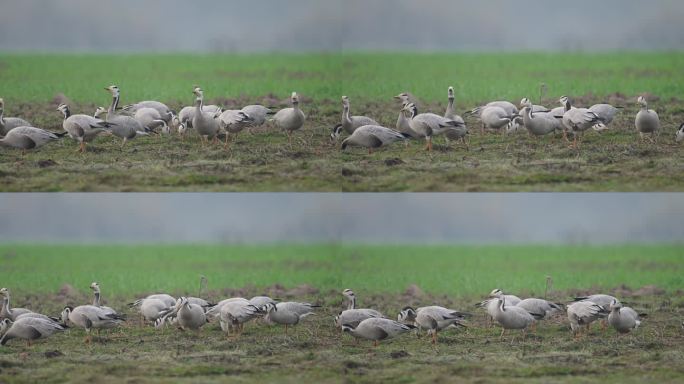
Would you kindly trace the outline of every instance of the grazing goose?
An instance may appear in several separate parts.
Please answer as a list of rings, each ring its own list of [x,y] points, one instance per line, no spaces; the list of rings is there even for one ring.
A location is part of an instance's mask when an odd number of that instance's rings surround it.
[[[507,329],[520,329],[523,335],[523,340],[525,337],[527,328],[536,322],[536,320],[541,318],[545,315],[538,313],[530,312],[524,308],[513,305],[506,306],[506,300],[504,295],[501,294],[496,297],[497,307],[494,318],[502,327],[502,332],[500,337],[503,338]]]
[[[414,325],[407,324],[403,324],[393,320],[382,318],[369,318],[362,321],[355,327],[348,324],[343,324],[342,327],[343,332],[348,332],[357,338],[361,338],[373,341],[375,346],[378,347],[378,341],[389,339],[416,328]]]
[[[116,327],[122,323],[124,318],[116,314],[110,313],[98,307],[90,305],[84,305],[75,307],[66,306],[61,314],[64,324],[70,323],[74,325],[85,329],[86,333],[85,343],[91,343],[91,329],[97,329],[99,334],[100,329],[108,329]]]
[[[241,110],[224,110],[217,119],[218,119],[220,127],[226,133],[225,142],[227,146],[230,132],[234,134],[234,141],[237,140],[237,136],[244,128],[248,127],[253,123],[253,119],[248,114]]]
[[[139,311],[141,315],[141,320],[146,321],[154,322],[162,316],[170,311],[173,307],[173,305],[170,305],[166,302],[156,298],[145,298],[140,301],[139,307]]]
[[[676,133],[675,138],[676,142],[680,142],[684,141],[684,122],[679,128],[677,132]]]
[[[19,118],[10,117],[6,118],[4,116],[4,100],[0,97],[0,136],[4,136],[12,129],[17,127],[28,126],[32,126],[30,123],[23,119]]]
[[[167,126],[167,122],[161,114],[157,110],[153,108],[146,108],[140,108],[136,110],[133,117],[148,131],[155,131],[157,128]]]
[[[221,329],[229,334],[234,330],[238,334],[242,332],[243,324],[265,313],[261,309],[254,305],[240,301],[233,301],[227,303],[221,307],[219,317]]]
[[[271,298],[267,296],[256,296],[249,299],[249,303],[264,311],[267,309],[267,305],[272,304],[274,305],[277,304],[277,300]]]
[[[220,315],[221,308],[225,305],[232,302],[239,302],[245,305],[251,305],[250,301],[244,298],[238,297],[230,298],[219,301],[218,303],[207,310],[206,313],[207,318],[210,319],[218,318]]]
[[[293,302],[281,302],[274,305],[268,305],[266,320],[272,323],[285,325],[285,333],[287,334],[289,325],[297,325],[301,319],[314,314],[313,309],[319,307],[318,305],[313,305],[309,303]]]
[[[93,290],[94,297],[92,305],[97,307],[103,310],[108,313],[114,314],[118,313],[113,309],[109,307],[101,305],[101,293],[99,285],[96,281],[90,284],[90,289]]]
[[[566,132],[572,132],[574,137],[572,147],[576,149],[578,146],[578,134],[581,135],[585,131],[595,126],[601,122],[599,116],[595,113],[585,108],[576,108],[571,106],[569,98],[566,96],[562,96],[559,101],[565,105],[566,112],[563,114],[562,121]]]
[[[601,306],[591,301],[585,300],[587,301],[580,301],[570,304],[567,308],[567,314],[571,329],[576,338],[580,337],[583,326],[588,332],[588,326],[594,321],[605,316],[609,313]]]
[[[38,313],[30,312],[26,313],[24,313],[17,316],[16,316],[15,320],[18,320],[24,318],[37,318],[45,320],[51,320],[49,321],[59,322],[60,320],[61,319],[57,318]]]
[[[194,117],[196,109],[196,106],[187,106],[182,108],[178,115],[179,122],[187,128],[193,128],[192,121]],[[222,107],[215,105],[202,105],[201,110],[210,114],[215,117],[219,116],[222,111]]]
[[[215,119],[216,115],[202,109],[203,99],[203,90],[197,86],[192,90],[196,97],[196,101],[195,112],[192,119],[192,125],[201,137],[203,146],[210,138],[217,142],[218,138],[217,138],[220,128],[219,122]]]
[[[509,125],[510,122],[514,120],[514,117],[504,109],[495,105],[478,107],[471,111],[471,114],[478,116],[481,122],[481,133],[484,134],[485,129],[496,130],[502,129]]]
[[[144,300],[150,299],[154,299],[162,301],[166,305],[170,307],[176,305],[177,299],[172,296],[168,294],[153,294],[145,297],[146,298],[136,300],[132,303],[128,304],[130,308],[131,307],[140,306]]]
[[[26,341],[26,346],[31,347],[31,341],[42,338],[45,338],[55,333],[67,329],[64,326],[50,319],[37,318],[33,317],[25,317],[12,322],[11,320],[7,319],[2,320],[2,326],[5,330],[4,333],[0,339],[0,345],[5,345],[10,339],[22,339]]]
[[[445,133],[445,137],[448,145],[450,140],[461,140],[468,150],[468,144],[466,139],[468,132],[464,119],[456,113],[455,106],[454,107],[455,99],[454,89],[451,85],[448,88],[448,104],[444,116],[444,118],[455,121],[456,122],[462,124],[457,128],[449,130]]]
[[[435,114],[429,113],[418,114],[418,110],[415,104],[409,103],[402,109],[408,113],[408,115],[410,128],[421,137],[425,137],[427,143],[426,150],[431,151],[432,149],[432,137],[446,133],[448,130],[460,128],[464,128],[464,124],[459,122],[442,117]]]
[[[610,313],[608,316],[608,323],[620,333],[625,334],[637,329],[640,326],[641,322],[639,318],[639,314],[630,307],[624,307],[619,301],[614,301],[610,307]]]
[[[562,307],[552,302],[543,299],[533,298],[527,298],[517,303],[516,306],[522,308],[531,313],[539,314],[542,316],[536,320],[543,320],[557,313],[562,312]],[[536,323],[532,326],[535,327]]]
[[[10,293],[9,289],[5,288],[0,288],[0,295],[3,296],[3,305],[0,311],[0,318],[7,318],[13,321],[17,319],[17,317],[23,314],[33,312],[24,308],[11,308],[10,301]]]
[[[292,92],[291,101],[293,107],[281,109],[274,115],[273,120],[279,128],[287,132],[289,144],[291,144],[292,137],[292,133],[302,127],[306,119],[306,117],[299,107],[299,98],[296,92]]]
[[[261,126],[266,122],[268,115],[273,115],[275,112],[268,108],[262,105],[249,105],[242,108],[241,111],[248,115],[252,120],[251,125],[256,127]]]
[[[120,98],[120,90],[116,85],[112,85],[105,88],[112,96],[112,101],[107,111],[107,115],[106,122],[113,124],[109,129],[112,134],[123,139],[121,146],[122,149],[128,141],[139,136],[149,135],[148,134],[144,126],[139,121],[132,117],[118,114],[117,109]]]
[[[12,128],[5,136],[0,138],[0,146],[3,146],[20,149],[22,150],[22,156],[25,155],[27,149],[35,149],[43,146],[52,141],[58,140],[62,134],[57,134],[38,128],[26,126],[22,126],[20,127]]]
[[[442,330],[450,326],[464,326],[461,322],[465,318],[465,314],[455,310],[449,309],[439,306],[429,306],[415,309],[411,307],[404,307],[398,316],[398,321],[405,323],[412,323],[420,329],[428,329],[428,335],[432,335],[432,343],[436,345],[437,339],[437,333]]]
[[[64,104],[60,104],[57,109],[59,111],[63,114],[64,118],[62,126],[64,130],[68,133],[71,138],[79,142],[79,147],[78,151],[83,153],[86,149],[86,143],[91,142],[100,134],[103,133],[112,134],[106,129],[114,125],[99,118],[82,114],[71,115],[68,105]]]
[[[137,103],[124,106],[122,110],[132,113],[137,116],[139,111],[145,109],[153,109],[157,112],[161,119],[165,121],[166,123],[170,123],[173,116],[173,112],[168,106],[163,103],[156,101],[142,101]]]
[[[609,104],[595,104],[589,108],[590,111],[595,113],[599,118],[602,124],[606,126],[610,124],[614,119],[617,114],[620,110],[620,109]]]
[[[177,302],[175,310],[178,325],[183,329],[198,330],[208,322],[203,306],[191,303],[186,297],[181,297]]]
[[[640,107],[640,111],[636,114],[635,124],[636,128],[639,133],[641,139],[644,140],[644,133],[650,133],[655,135],[660,128],[660,121],[658,115],[654,110],[648,109],[648,104],[646,100],[643,96],[639,96],[637,102]],[[655,142],[655,138],[651,140]]]
[[[530,103],[523,108],[521,112],[523,120],[523,123],[530,135],[539,136],[543,136],[553,132],[558,129],[561,124],[560,120],[545,112],[534,113]]]
[[[347,138],[342,142],[341,149],[343,151],[349,146],[358,146],[368,148],[368,153],[371,154],[374,148],[379,148],[393,143],[397,141],[405,140],[407,135],[398,132],[388,128],[376,125],[367,125],[358,128]],[[336,131],[342,130],[342,126],[337,126]]]
[[[619,302],[619,300],[613,296],[605,294],[594,294],[592,295],[575,297],[573,301],[590,301],[602,307],[604,311],[608,312],[612,303],[616,301]]]
[[[376,126],[380,125],[373,119],[365,116],[350,116],[350,102],[348,96],[342,96],[342,100],[343,110],[341,120],[341,125],[343,130],[349,135],[353,134],[356,129],[364,126],[371,125]]]
[[[368,318],[381,318],[385,316],[377,310],[365,308],[356,308],[356,297],[354,292],[350,289],[345,289],[342,293],[345,298],[348,299],[348,305],[346,310],[340,312],[335,318],[335,323],[338,328],[345,324],[355,327],[362,321]]]

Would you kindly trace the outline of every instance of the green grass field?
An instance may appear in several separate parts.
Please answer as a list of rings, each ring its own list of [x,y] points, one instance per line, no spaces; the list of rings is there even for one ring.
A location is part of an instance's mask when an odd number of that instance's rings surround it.
[[[13,304],[56,315],[65,304],[79,304],[91,301],[87,287],[92,280],[99,281],[106,304],[126,313],[130,319],[120,329],[105,333],[88,347],[83,344],[83,331],[77,328],[27,347],[17,339],[0,348],[0,381],[10,383],[36,382],[225,382],[370,382],[388,381],[406,383],[449,382],[541,383],[545,382],[638,383],[646,381],[677,382],[683,379],[684,332],[680,331],[684,304],[682,292],[682,245],[622,246],[449,246],[276,245],[264,246],[185,245],[107,246],[106,245],[0,245],[1,284],[13,290]],[[208,291],[203,295],[213,300],[266,293],[284,300],[306,300],[323,305],[315,315],[306,319],[286,336],[281,327],[250,322],[241,338],[226,337],[215,324],[208,324],[198,333],[139,326],[136,314],[125,305],[134,298],[157,291],[196,295],[199,274],[208,276]],[[583,340],[573,340],[563,315],[540,323],[538,331],[522,341],[518,333],[499,340],[500,328],[488,326],[481,311],[472,306],[496,286],[521,296],[543,296],[545,276],[554,278],[547,298],[566,303],[573,295],[599,291],[614,294],[646,316],[638,333],[620,337],[612,330],[602,331],[595,327]],[[405,305],[419,306],[436,304],[474,313],[466,329],[443,331],[435,348],[425,339],[408,334],[373,348],[366,342],[357,343],[333,327],[332,318],[343,306],[340,290],[353,287],[362,307],[377,308],[391,318]],[[407,289],[411,283],[421,288]]]
[[[55,110],[63,95],[72,102],[73,113],[92,113],[97,105],[106,106],[110,101],[103,87],[116,82],[122,89],[122,104],[156,98],[176,109],[192,103],[191,85],[200,84],[209,102],[232,108],[251,103],[261,103],[278,108],[287,106],[290,91],[299,91],[308,120],[290,147],[284,134],[267,125],[241,134],[229,151],[218,146],[203,150],[194,131],[182,144],[177,136],[138,138],[121,152],[118,139],[102,136],[91,145],[91,152],[82,156],[74,153],[77,143],[67,139],[22,157],[17,150],[0,149],[0,190],[10,191],[684,191],[683,153],[673,134],[684,119],[684,109],[679,98],[684,92],[684,54],[624,54],[600,55],[558,54],[388,54],[193,56],[188,55],[128,56],[0,55],[0,96],[6,100],[6,116],[22,116],[44,129],[61,130],[61,117]],[[444,112],[447,86],[456,86],[457,109],[462,112],[488,100],[507,99],[516,102],[526,96],[537,102],[540,82],[547,83],[549,91],[543,104],[556,107],[558,97],[566,93],[581,107],[605,101],[626,107],[605,133],[587,132],[581,151],[570,149],[558,137],[535,140],[524,134],[503,137],[493,133],[481,135],[475,118],[465,119],[471,131],[469,151],[458,145],[446,146],[440,137],[432,154],[424,153],[422,141],[411,142],[408,148],[398,144],[368,156],[359,148],[344,153],[328,139],[331,128],[340,120],[340,95],[350,95],[353,113],[371,116],[387,127],[395,127],[399,107],[391,96],[410,90],[421,102],[421,111]],[[652,107],[661,114],[662,128],[658,144],[640,143],[634,128],[635,96],[650,93]]]

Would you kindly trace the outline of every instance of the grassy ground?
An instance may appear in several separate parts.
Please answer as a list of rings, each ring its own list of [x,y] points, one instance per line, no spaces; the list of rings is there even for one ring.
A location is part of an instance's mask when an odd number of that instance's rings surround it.
[[[16,339],[0,350],[0,382],[226,382],[437,382],[598,382],[605,383],[678,382],[684,378],[682,320],[684,301],[682,291],[681,246],[549,247],[537,246],[501,247],[271,246],[45,246],[5,245],[0,249],[3,284],[13,289],[13,304],[56,315],[64,305],[89,302],[88,283],[97,278],[108,304],[127,313],[130,319],[123,327],[84,347],[82,330],[75,329],[39,342],[29,349]],[[138,325],[136,315],[124,305],[133,298],[155,290],[195,294],[199,273],[209,276],[209,292],[204,295],[212,300],[265,293],[284,299],[307,300],[323,305],[316,315],[306,319],[287,336],[280,327],[250,323],[240,339],[228,339],[211,323],[198,334],[168,329],[161,331]],[[637,334],[619,337],[611,330],[604,333],[596,328],[584,339],[574,342],[562,317],[541,323],[538,333],[523,341],[518,337],[499,341],[499,328],[488,328],[483,315],[472,306],[496,285],[521,296],[544,295],[544,276],[551,275],[555,283],[548,294],[554,301],[565,302],[573,295],[600,291],[612,293],[647,316]],[[365,342],[358,344],[332,327],[332,317],[343,307],[340,289],[354,287],[362,306],[377,308],[392,318],[405,305],[437,304],[475,313],[466,330],[443,332],[436,348],[425,339],[406,334],[375,349]],[[406,283],[417,283],[419,287],[406,288]],[[656,283],[659,288],[641,286]]]
[[[152,98],[161,100],[176,108],[192,103],[191,85],[201,83],[209,100],[230,108],[255,102],[277,107],[286,106],[288,92],[299,91],[308,120],[293,146],[288,146],[284,134],[266,126],[242,134],[229,152],[220,147],[202,150],[194,133],[182,144],[176,136],[141,138],[120,152],[117,140],[108,137],[98,138],[87,155],[74,154],[76,143],[66,140],[22,157],[15,150],[0,150],[0,190],[11,191],[683,191],[682,147],[673,143],[674,132],[684,118],[684,111],[677,97],[682,94],[684,54],[545,55],[541,54],[477,55],[350,54],[346,55],[192,56],[0,56],[0,80],[9,116],[21,115],[41,127],[60,131],[61,119],[55,108],[64,96],[73,101],[73,112],[93,113],[95,105],[106,105],[109,100],[103,86],[116,82],[122,89],[123,103]],[[561,93],[574,96],[578,106],[607,101],[627,107],[605,134],[588,133],[581,152],[569,149],[555,137],[535,140],[523,135],[504,137],[493,134],[480,135],[476,120],[466,120],[471,128],[470,152],[457,145],[448,147],[440,143],[432,154],[424,153],[422,142],[414,142],[407,148],[397,144],[368,157],[360,148],[343,153],[328,141],[330,129],[339,119],[341,93],[351,97],[353,113],[371,116],[386,126],[394,127],[399,109],[390,96],[409,90],[420,99],[422,111],[444,112],[447,85],[456,85],[458,110],[463,111],[489,99],[518,100],[525,96],[538,100],[538,83],[547,82],[550,91],[544,103],[553,107]],[[658,145],[639,143],[632,123],[636,110],[633,97],[649,92],[664,124]]]

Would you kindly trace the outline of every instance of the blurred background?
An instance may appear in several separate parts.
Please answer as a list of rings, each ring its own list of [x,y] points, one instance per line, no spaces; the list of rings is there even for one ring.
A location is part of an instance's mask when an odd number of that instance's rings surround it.
[[[346,1],[294,0],[203,0],[199,1],[179,0],[0,0],[0,51],[99,52],[230,52],[374,50],[449,51],[511,51],[528,50],[561,51],[684,50],[684,3],[680,0],[574,0],[494,0],[482,1],[460,0],[350,0]]]
[[[0,195],[0,242],[181,243],[185,242],[236,243],[302,242],[493,244],[500,243],[590,244],[649,243],[681,243],[684,238],[684,194],[624,194],[618,193],[592,194],[349,194],[269,193],[227,194],[6,194]]]

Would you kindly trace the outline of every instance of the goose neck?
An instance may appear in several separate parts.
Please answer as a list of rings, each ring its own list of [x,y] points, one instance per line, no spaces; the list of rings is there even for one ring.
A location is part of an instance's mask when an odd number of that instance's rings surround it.
[[[356,305],[356,301],[355,297],[351,297],[349,301],[348,308],[349,310],[355,309]]]
[[[94,291],[94,296],[93,305],[99,307],[100,305],[100,293],[96,291],[95,293]]]
[[[119,95],[114,95],[112,98],[112,102],[108,110],[108,115],[114,115],[118,106],[119,102]]]
[[[70,111],[68,107],[65,107],[62,111],[64,116],[64,120],[65,120],[69,118],[71,114],[70,115]]]

